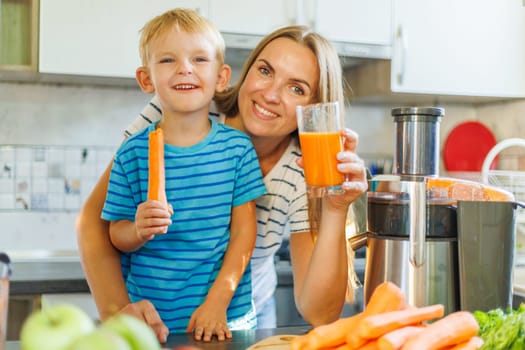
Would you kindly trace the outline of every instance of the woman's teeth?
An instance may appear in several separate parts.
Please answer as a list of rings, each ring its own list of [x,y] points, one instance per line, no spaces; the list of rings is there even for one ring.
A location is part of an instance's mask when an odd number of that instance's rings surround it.
[[[262,108],[262,107],[255,103],[255,107],[258,112],[265,116],[271,117],[275,117],[278,115],[267,110]]]

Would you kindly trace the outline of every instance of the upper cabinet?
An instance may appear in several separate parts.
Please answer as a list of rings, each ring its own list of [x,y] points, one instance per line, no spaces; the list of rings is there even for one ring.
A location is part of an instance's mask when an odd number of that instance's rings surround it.
[[[312,27],[319,33],[333,41],[340,42],[347,42],[362,43],[378,45],[386,45],[390,46],[392,41],[392,0],[324,0],[322,1],[315,1],[316,6],[313,16]]]
[[[129,1],[125,0],[80,0],[76,1],[66,0],[40,0],[40,31],[39,72],[44,73],[55,73],[77,75],[112,77],[134,78],[136,69],[140,64],[138,49],[139,31],[146,22],[153,17],[169,9],[177,7],[184,7],[195,8],[203,15],[208,16],[208,0],[168,0]]]
[[[23,71],[37,71],[38,34],[38,0],[0,0],[0,70]]]
[[[251,35],[258,35],[263,36],[269,33],[278,27],[297,23],[302,20],[297,17],[297,0],[245,0],[241,1],[237,0],[210,0],[209,6],[209,17],[221,32]]]
[[[445,97],[452,99],[474,97],[474,100],[486,100],[502,98],[525,98],[525,3],[521,0],[418,0],[395,0],[393,23],[394,36],[392,58],[389,62],[372,62],[351,70],[349,80],[356,97],[383,97],[387,95],[409,94]]]
[[[392,37],[392,0],[280,0],[246,0],[242,1],[232,0],[210,0],[210,18],[224,34],[228,48],[254,48],[263,36],[280,27],[295,24],[308,26],[332,41],[341,55],[346,56],[365,58],[390,58]]]

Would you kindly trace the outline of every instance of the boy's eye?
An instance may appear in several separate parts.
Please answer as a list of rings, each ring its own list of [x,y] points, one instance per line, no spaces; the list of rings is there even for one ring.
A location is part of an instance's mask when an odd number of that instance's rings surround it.
[[[163,63],[170,63],[174,61],[172,58],[163,58],[158,62]]]
[[[196,60],[196,62],[207,62],[210,60],[206,57],[198,57],[194,60]]]

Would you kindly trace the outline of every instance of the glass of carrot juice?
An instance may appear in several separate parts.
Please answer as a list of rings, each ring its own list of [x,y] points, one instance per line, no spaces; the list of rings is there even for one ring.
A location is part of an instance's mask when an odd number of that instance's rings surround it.
[[[337,169],[337,154],[343,150],[343,137],[341,132],[344,127],[344,116],[341,115],[339,102],[327,102],[325,103],[319,103],[303,106],[297,106],[296,112],[297,114],[299,137],[303,160],[304,171],[309,194],[315,197],[322,196],[326,193],[331,194],[336,194],[344,192],[341,186],[344,180],[344,176]]]

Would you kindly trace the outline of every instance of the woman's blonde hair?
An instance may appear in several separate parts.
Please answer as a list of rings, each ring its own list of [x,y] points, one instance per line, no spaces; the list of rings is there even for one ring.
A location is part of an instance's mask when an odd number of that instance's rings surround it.
[[[225,47],[225,43],[221,34],[214,24],[194,10],[182,8],[178,8],[167,11],[162,14],[155,17],[146,23],[140,32],[139,51],[142,65],[146,66],[150,57],[149,48],[149,44],[161,35],[170,30],[174,29],[189,33],[198,33],[207,34],[212,42],[215,46],[217,53],[216,57],[220,64],[224,64]]]
[[[274,40],[280,38],[287,38],[310,49],[315,54],[319,68],[319,82],[316,90],[317,92],[315,99],[312,103],[319,102],[325,102],[340,101],[341,107],[341,113],[344,113],[344,80],[342,74],[342,67],[337,52],[331,43],[322,36],[312,31],[307,26],[287,26],[278,29],[263,38],[249,56],[245,62],[238,82],[230,88],[224,92],[216,94],[215,99],[218,110],[230,117],[239,114],[238,101],[238,96],[240,88],[245,80],[249,70],[265,47]]]

